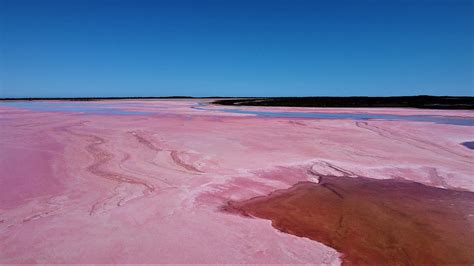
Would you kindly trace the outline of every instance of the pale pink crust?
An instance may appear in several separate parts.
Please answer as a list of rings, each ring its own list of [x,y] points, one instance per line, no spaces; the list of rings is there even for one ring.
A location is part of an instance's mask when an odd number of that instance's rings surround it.
[[[400,178],[421,182],[428,185],[474,191],[472,176],[473,152],[458,143],[473,140],[474,132],[472,127],[415,122],[334,120],[269,118],[196,109],[196,101],[109,101],[89,103],[95,105],[112,104],[124,110],[147,111],[156,110],[150,115],[107,115],[64,112],[42,112],[0,107],[0,263],[187,263],[339,263],[339,253],[317,242],[276,231],[266,220],[250,219],[222,212],[220,208],[230,200],[242,200],[290,187],[300,181],[314,181],[315,172],[321,175],[342,173],[381,179]],[[428,114],[462,116],[471,116],[472,112],[383,109],[384,113]],[[211,110],[228,108],[208,106]],[[346,112],[335,109],[330,112]]]

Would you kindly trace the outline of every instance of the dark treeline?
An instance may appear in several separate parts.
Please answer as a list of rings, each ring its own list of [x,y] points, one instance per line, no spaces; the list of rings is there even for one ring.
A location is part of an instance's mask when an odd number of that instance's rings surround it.
[[[278,97],[266,98],[226,99],[214,101],[215,104],[228,105],[267,106],[309,107],[396,107],[415,108],[438,109],[474,109],[474,97],[437,96],[429,96],[422,95],[418,96],[405,96],[383,97]]]

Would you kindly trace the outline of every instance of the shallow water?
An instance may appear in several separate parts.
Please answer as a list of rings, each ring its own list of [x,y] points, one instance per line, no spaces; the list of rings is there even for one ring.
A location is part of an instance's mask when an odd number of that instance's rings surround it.
[[[208,104],[202,103],[198,103],[189,107],[197,110],[201,110],[241,114],[247,114],[262,117],[310,118],[319,119],[347,119],[364,121],[369,120],[404,121],[429,122],[430,123],[445,124],[463,126],[474,126],[474,118],[466,117],[442,116],[418,115],[401,115],[379,114],[355,113],[308,112],[277,112],[231,109],[209,109],[204,107]],[[10,102],[0,102],[0,106],[6,106],[31,110],[44,111],[78,112],[78,113],[108,115],[151,115],[156,114],[166,108],[165,106],[145,104],[134,102],[100,103],[102,102],[76,102],[56,101],[52,102],[40,101],[12,101]],[[135,107],[140,108],[140,111],[130,109]]]
[[[312,113],[302,112],[275,112],[257,111],[253,111],[234,109],[224,109],[223,112],[246,114],[252,114],[263,117],[282,117],[305,118],[328,119],[341,119],[364,120],[376,120],[399,121],[404,121],[427,122],[440,124],[444,124],[464,126],[474,126],[474,118],[454,117],[437,116],[419,115],[396,115],[378,114],[356,113],[330,113],[316,112]]]
[[[472,150],[474,150],[474,141],[469,141],[471,142],[465,142],[461,143],[462,145]]]
[[[419,115],[401,115],[379,114],[357,113],[342,113],[320,112],[276,112],[248,110],[234,109],[217,109],[217,111],[231,113],[256,115],[262,117],[277,117],[300,118],[329,119],[348,119],[364,121],[369,120],[403,121],[427,122],[431,123],[464,126],[474,126],[474,118],[468,117],[441,116]],[[210,111],[216,110],[214,109],[205,109],[206,104],[201,103],[192,108]]]
[[[258,197],[243,202],[231,202],[223,207],[224,211],[272,220],[272,226],[283,232],[312,239],[334,248],[343,254],[343,264],[361,264],[378,265],[387,263],[400,265],[425,264],[474,264],[474,232],[472,216],[474,212],[474,192],[459,191],[430,187],[415,182],[400,180],[379,180],[367,178],[335,177],[325,176],[320,184],[305,182],[299,183],[288,189],[276,191],[268,196]]]
[[[13,101],[9,102],[1,102],[0,106],[12,107],[31,110],[37,111],[56,112],[73,112],[90,114],[111,115],[148,115],[153,112],[148,112],[128,110],[123,109],[123,107],[133,107],[126,103],[108,104],[110,103],[84,102],[63,102],[27,101]]]

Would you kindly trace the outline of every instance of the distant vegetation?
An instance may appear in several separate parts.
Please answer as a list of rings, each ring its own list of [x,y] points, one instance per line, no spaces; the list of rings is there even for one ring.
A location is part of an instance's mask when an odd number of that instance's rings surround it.
[[[474,109],[474,97],[435,96],[428,96],[423,95],[419,96],[407,96],[385,97],[286,97],[264,98],[246,98],[226,99],[214,101],[215,104],[226,105],[259,106],[277,106],[300,107],[402,107],[415,108],[438,109]]]
[[[121,100],[172,99],[220,99],[213,102],[214,104],[227,105],[258,106],[276,106],[299,107],[403,107],[414,108],[437,109],[465,109],[474,110],[474,97],[436,96],[421,95],[419,96],[372,97],[357,96],[351,97],[263,97],[259,98],[251,97],[218,97],[220,96],[206,97],[178,96],[156,97],[151,96],[147,97],[88,97],[66,98],[0,98],[0,101],[25,101],[48,100],[79,101]]]

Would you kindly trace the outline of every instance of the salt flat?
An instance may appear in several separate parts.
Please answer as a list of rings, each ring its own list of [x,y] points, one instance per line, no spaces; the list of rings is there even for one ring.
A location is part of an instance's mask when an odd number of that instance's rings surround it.
[[[0,263],[294,263],[341,263],[342,252],[327,244],[274,229],[268,219],[251,218],[224,210],[227,203],[242,201],[292,187],[299,182],[315,182],[326,177],[385,179],[414,181],[426,186],[465,193],[474,193],[473,170],[474,152],[461,143],[474,141],[474,113],[470,111],[399,109],[342,109],[237,107],[210,106],[206,100],[162,100],[124,101],[0,103]],[[370,118],[337,118],[292,117],[290,112],[307,113],[335,113],[397,115],[397,120]],[[473,237],[473,203],[468,195],[464,210],[457,210],[470,226],[464,233]],[[254,112],[284,112],[285,115],[263,115]],[[414,116],[423,116],[422,120],[410,119]]]

